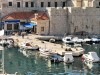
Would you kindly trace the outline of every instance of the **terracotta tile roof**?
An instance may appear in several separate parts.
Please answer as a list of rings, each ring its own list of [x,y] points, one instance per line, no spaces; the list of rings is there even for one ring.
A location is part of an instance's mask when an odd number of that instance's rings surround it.
[[[35,17],[31,18],[31,20],[48,20],[49,18],[45,12],[40,12],[36,13],[37,15],[36,19]]]
[[[31,11],[33,12],[14,12],[9,14],[4,17],[3,16],[3,20],[16,19],[25,19],[38,20],[48,20],[49,18],[46,13],[47,12],[41,11],[36,11],[38,12]],[[37,14],[36,18],[35,15],[35,14]]]

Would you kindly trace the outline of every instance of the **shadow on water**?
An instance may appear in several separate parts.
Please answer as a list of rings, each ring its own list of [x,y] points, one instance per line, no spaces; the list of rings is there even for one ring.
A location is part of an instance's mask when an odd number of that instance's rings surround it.
[[[100,63],[94,64],[89,64],[91,65],[89,66],[85,65],[82,63],[81,58],[82,57],[74,57],[74,63],[70,64],[66,64],[62,62],[60,63],[51,63],[51,61],[44,58],[40,56],[39,57],[39,52],[35,51],[31,52],[32,54],[32,56],[28,57],[24,56],[23,54],[18,51],[18,48],[8,48],[6,49],[5,50],[5,71],[8,73],[13,73],[17,72],[21,75],[99,75],[100,73]],[[85,48],[85,53],[89,52],[90,51],[96,51],[99,57],[100,57],[100,45],[98,44],[94,44],[96,45],[83,45],[83,48]],[[0,59],[1,57],[1,51],[0,53]],[[91,66],[92,65],[92,67],[93,68],[88,68],[91,67]]]

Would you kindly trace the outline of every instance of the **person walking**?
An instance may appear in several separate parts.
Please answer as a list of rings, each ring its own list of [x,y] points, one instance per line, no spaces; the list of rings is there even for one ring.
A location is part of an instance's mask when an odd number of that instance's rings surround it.
[[[22,38],[24,39],[24,34],[22,34]]]

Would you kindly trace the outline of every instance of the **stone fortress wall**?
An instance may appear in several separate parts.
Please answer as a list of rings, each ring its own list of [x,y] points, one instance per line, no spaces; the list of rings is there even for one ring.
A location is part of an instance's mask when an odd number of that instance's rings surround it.
[[[71,27],[71,33],[82,31],[85,31],[91,34],[100,34],[100,12],[99,14],[100,10],[100,9],[96,8],[90,8],[88,7],[84,9],[80,8],[71,8],[72,12],[71,10],[72,15],[71,13],[71,19],[69,23]]]
[[[99,14],[100,10],[99,8],[89,8],[91,7],[81,8],[82,7],[74,8],[69,7],[63,8],[59,7],[57,8],[51,8],[51,10],[47,12],[50,12],[50,19],[51,23],[50,21],[51,34],[55,35],[57,34],[61,35],[60,34],[64,35],[65,33],[70,34],[74,34],[72,33],[83,31],[87,32],[91,34],[100,34],[100,12]]]

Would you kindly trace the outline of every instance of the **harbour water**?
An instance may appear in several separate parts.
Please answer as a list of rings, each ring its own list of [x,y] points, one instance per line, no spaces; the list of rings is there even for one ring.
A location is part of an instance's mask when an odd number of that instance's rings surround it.
[[[4,52],[5,62],[4,61],[5,72],[11,74],[17,72],[18,72],[19,75],[100,75],[100,63],[93,63],[95,64],[90,63],[90,67],[88,64],[88,66],[82,63],[81,58],[82,57],[74,57],[74,63],[72,64],[66,64],[62,62],[60,63],[51,63],[50,60],[47,59],[43,57],[41,57],[38,51],[33,51],[29,53],[29,56],[26,56],[21,53],[20,53],[18,48],[5,48]],[[90,52],[88,51],[93,51],[97,52],[97,53],[100,58],[100,45],[96,44],[94,45],[83,45],[83,46],[85,49],[85,53]],[[0,50],[0,59],[1,57],[2,52]]]

